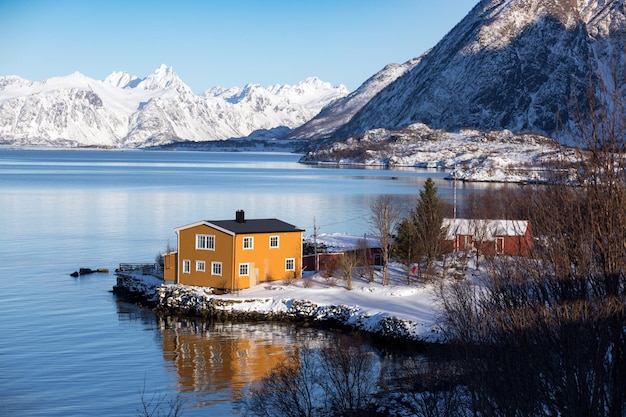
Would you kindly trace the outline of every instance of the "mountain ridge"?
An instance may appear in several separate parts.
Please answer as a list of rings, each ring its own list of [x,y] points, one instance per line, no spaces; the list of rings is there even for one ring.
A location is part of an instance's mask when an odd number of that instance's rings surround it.
[[[554,137],[559,128],[571,129],[576,121],[570,111],[573,103],[585,101],[589,78],[598,74],[608,74],[615,69],[622,72],[616,75],[623,79],[626,21],[625,0],[482,0],[414,66],[403,73],[377,93],[353,114],[349,120],[332,131],[319,131],[317,136],[340,140],[362,135],[373,129],[402,129],[415,123],[423,123],[433,128],[454,131],[466,128],[488,131],[507,130],[517,133],[535,133]],[[297,129],[302,137],[315,137],[316,131]],[[317,122],[317,117],[307,123],[313,127]]]
[[[143,79],[122,71],[114,71],[103,80],[95,80],[77,72],[61,77],[53,77],[40,81],[30,81],[17,76],[0,76],[0,142],[4,144],[25,145],[130,147],[157,146],[185,140],[204,141],[244,137],[257,130],[271,130],[282,126],[292,129],[306,122],[330,102],[347,95],[349,91],[342,85],[335,87],[313,76],[293,86],[277,85],[267,88],[251,84],[243,88],[214,88],[197,95],[181,80],[171,67],[162,65],[151,74]],[[237,91],[239,95],[228,94]]]

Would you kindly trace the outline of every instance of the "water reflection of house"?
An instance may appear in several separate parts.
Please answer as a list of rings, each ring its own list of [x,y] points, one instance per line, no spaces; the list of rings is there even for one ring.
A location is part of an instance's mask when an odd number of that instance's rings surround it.
[[[300,278],[302,271],[302,229],[277,219],[245,219],[244,210],[236,211],[235,220],[202,221],[175,229],[178,236],[178,251],[166,254],[164,258],[164,278],[180,284],[203,286],[233,290],[248,288],[264,281],[282,280],[286,278]]]
[[[215,337],[216,329],[203,328],[211,324],[204,324],[199,328],[169,326],[162,331],[163,339],[163,354],[165,359],[174,365],[181,392],[202,391],[214,392],[225,389],[237,391],[253,382],[265,377],[271,369],[284,362],[288,356],[294,354],[287,346],[269,338],[265,332],[251,333],[249,327],[241,327],[241,331],[237,331],[237,325],[228,328],[223,337]]]
[[[447,236],[444,244],[447,251],[477,248],[487,255],[494,255],[523,256],[528,254],[532,248],[532,235],[529,221],[525,220],[464,219],[444,219],[443,226],[446,230]]]

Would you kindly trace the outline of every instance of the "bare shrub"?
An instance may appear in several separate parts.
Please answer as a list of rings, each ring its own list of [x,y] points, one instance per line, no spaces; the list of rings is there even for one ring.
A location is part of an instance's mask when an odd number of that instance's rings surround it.
[[[310,277],[307,277],[302,280],[304,289],[305,288],[311,288],[313,284],[313,280],[312,276],[308,276]]]
[[[321,368],[323,369],[324,377],[322,384],[325,392],[327,409],[332,411],[334,415],[349,416],[362,415],[369,408],[377,389],[377,380],[374,372],[372,372],[374,363],[372,353],[365,350],[359,338],[347,336],[335,340],[334,344],[323,349],[321,353],[322,361]]]
[[[325,275],[324,278],[325,281],[328,286],[331,287],[331,288],[336,286],[338,281],[338,278],[332,275]]]
[[[317,415],[316,399],[320,394],[319,377],[319,371],[315,363],[317,354],[308,347],[303,347],[293,355],[288,357],[286,361],[270,371],[267,377],[263,379],[260,385],[252,390],[244,405],[250,414],[257,416],[273,417],[278,415],[288,417],[311,417]]]
[[[457,382],[458,377],[454,372],[455,368],[447,361],[411,357],[404,360],[401,365],[399,377],[402,382],[401,387],[402,391],[406,393],[400,400],[405,411],[419,417],[470,417],[467,401],[467,392]]]
[[[325,276],[327,277],[331,277],[335,275],[337,270],[339,267],[339,260],[335,257],[330,257],[326,263],[326,267]]]
[[[364,416],[370,409],[377,388],[373,365],[372,353],[365,350],[357,338],[345,338],[319,350],[314,350],[309,347],[303,347],[271,371],[261,382],[243,401],[244,406],[249,414],[257,416],[285,416],[289,417],[336,416]]]
[[[292,272],[285,277],[283,279],[283,285],[288,286],[293,286],[295,283],[297,279],[297,275],[295,271]]]

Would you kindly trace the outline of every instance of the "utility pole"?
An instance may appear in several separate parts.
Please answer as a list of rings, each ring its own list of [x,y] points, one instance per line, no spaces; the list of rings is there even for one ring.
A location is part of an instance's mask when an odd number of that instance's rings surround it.
[[[315,272],[319,272],[319,261],[317,247],[317,233],[316,218],[314,215],[314,227],[313,225],[314,232],[314,236],[313,234],[314,240],[314,250],[315,268]]]
[[[454,240],[453,251],[456,252],[458,248],[457,237],[457,180],[456,163],[456,159],[454,160],[453,179],[453,223],[452,227],[454,228]]]

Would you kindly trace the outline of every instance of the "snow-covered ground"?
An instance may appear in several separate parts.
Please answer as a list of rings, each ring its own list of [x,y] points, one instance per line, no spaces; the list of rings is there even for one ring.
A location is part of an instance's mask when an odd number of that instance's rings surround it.
[[[202,311],[210,304],[213,309],[236,313],[282,314],[317,319],[333,318],[350,327],[375,334],[396,335],[411,339],[432,342],[441,341],[442,335],[438,320],[440,309],[436,298],[437,286],[443,281],[423,282],[412,276],[411,283],[407,284],[406,271],[402,265],[392,262],[389,271],[389,285],[382,285],[382,272],[377,268],[374,282],[368,282],[367,276],[360,276],[358,272],[353,275],[352,289],[348,291],[346,283],[340,276],[340,272],[328,278],[325,271],[305,274],[304,278],[286,282],[280,281],[268,282],[230,294],[214,295],[210,288],[168,284],[162,285],[162,281],[150,276],[137,276],[143,286],[139,291],[150,293],[162,304],[193,311]],[[321,235],[317,237],[318,243],[337,251],[356,247],[361,237],[339,234]],[[480,274],[469,266],[463,273],[473,276]],[[451,282],[454,270],[450,269],[444,282]]]
[[[351,310],[351,318],[344,324],[353,325],[359,329],[375,333],[382,320],[391,317],[403,321],[407,332],[412,338],[428,341],[439,340],[439,330],[436,319],[438,309],[433,284],[415,283],[407,286],[405,272],[400,264],[392,264],[389,273],[390,285],[382,286],[381,270],[375,272],[375,281],[370,284],[365,276],[352,278],[352,290],[347,290],[345,280],[336,277],[326,278],[324,271],[309,275],[288,285],[277,282],[261,284],[249,289],[243,290],[240,293],[221,297],[236,299],[256,299],[261,301],[247,306],[247,308],[259,308],[267,312],[284,312],[294,300],[306,300],[320,307],[345,306]]]

